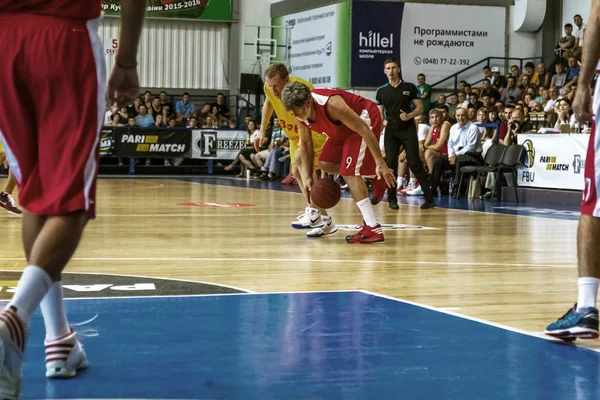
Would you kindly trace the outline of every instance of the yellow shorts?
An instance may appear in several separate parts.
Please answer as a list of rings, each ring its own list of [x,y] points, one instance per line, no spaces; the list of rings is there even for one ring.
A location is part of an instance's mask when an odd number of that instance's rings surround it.
[[[4,153],[4,150],[3,145],[1,139],[0,141],[0,153]]]
[[[324,145],[327,139],[327,136],[313,132],[312,134],[314,154],[314,161],[313,166],[315,170],[318,170],[319,168],[318,162]],[[291,163],[294,163],[294,157],[295,153],[299,146],[299,141],[295,140],[290,140],[290,155]]]

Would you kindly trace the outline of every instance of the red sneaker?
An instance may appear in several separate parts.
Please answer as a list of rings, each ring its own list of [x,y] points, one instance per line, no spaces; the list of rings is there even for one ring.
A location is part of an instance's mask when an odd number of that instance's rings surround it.
[[[378,224],[374,227],[371,227],[365,224],[364,224],[361,230],[357,233],[353,235],[348,235],[346,238],[347,243],[369,243],[382,242],[384,241],[384,237],[382,228],[380,224]]]
[[[372,187],[372,191],[371,204],[374,205],[378,204],[382,200],[387,188],[387,183],[386,185],[385,179],[382,178],[380,179],[375,178],[371,180]]]
[[[9,194],[5,192],[1,192],[0,195],[0,207],[3,208],[9,213],[13,215],[21,215],[22,211],[17,207],[12,195]]]

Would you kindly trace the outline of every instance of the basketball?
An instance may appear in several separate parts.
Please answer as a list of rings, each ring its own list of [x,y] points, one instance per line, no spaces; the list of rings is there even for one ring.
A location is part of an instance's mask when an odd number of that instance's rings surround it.
[[[310,197],[314,204],[323,209],[329,209],[337,205],[341,197],[341,189],[338,183],[337,183],[331,178],[325,178],[317,181],[313,184],[310,194]]]

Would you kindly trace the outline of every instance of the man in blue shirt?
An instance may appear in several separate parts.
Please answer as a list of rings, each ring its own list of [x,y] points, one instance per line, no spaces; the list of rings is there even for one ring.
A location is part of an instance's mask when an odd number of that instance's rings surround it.
[[[151,127],[154,123],[154,118],[150,115],[147,113],[147,109],[145,105],[140,105],[139,110],[139,115],[135,117],[137,125],[143,128]]]
[[[188,92],[184,92],[181,100],[176,103],[177,123],[181,124],[185,118],[186,119],[190,118],[193,114],[195,110],[194,104],[190,102],[190,96]]]

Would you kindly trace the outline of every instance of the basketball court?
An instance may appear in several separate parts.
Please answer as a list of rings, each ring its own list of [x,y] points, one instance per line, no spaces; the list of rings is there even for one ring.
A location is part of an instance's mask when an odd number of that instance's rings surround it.
[[[586,393],[581,398],[599,398],[597,371],[600,358],[598,341],[577,341],[578,347],[544,339],[541,331],[576,301],[576,247],[577,209],[437,198],[437,209],[420,211],[421,198],[407,198],[398,211],[391,211],[384,202],[374,208],[379,221],[384,224],[385,242],[371,245],[348,245],[344,239],[362,220],[358,210],[347,194],[331,213],[341,230],[321,239],[307,239],[304,231],[291,229],[290,224],[306,206],[298,189],[260,181],[222,177],[194,177],[171,179],[123,177],[99,180],[98,219],[90,224],[63,281],[70,323],[76,323],[91,364],[72,381],[51,381],[44,379],[43,323],[39,312],[34,315],[24,366],[23,398],[174,399],[287,399],[442,398],[449,399],[564,398]],[[25,264],[22,252],[20,218],[0,213],[4,236],[0,248],[0,299],[9,299]]]

